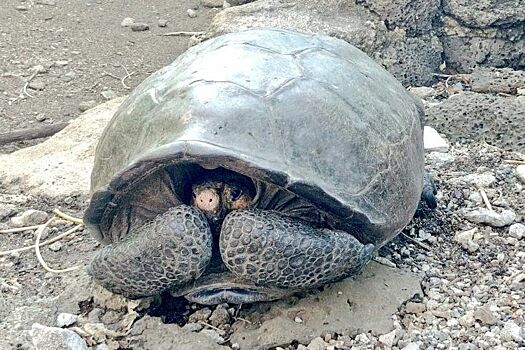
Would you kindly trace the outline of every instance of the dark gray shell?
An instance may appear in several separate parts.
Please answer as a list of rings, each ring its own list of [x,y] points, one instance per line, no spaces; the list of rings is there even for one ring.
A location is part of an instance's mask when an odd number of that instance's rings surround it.
[[[108,125],[97,147],[91,185],[92,199],[84,220],[96,234],[104,235],[103,218],[111,217],[125,194],[148,175],[167,165],[188,162],[211,167],[221,166],[256,179],[276,184],[304,198],[342,222],[345,229],[364,241],[382,244],[397,234],[411,219],[420,197],[424,167],[421,117],[423,112],[420,106],[397,80],[360,50],[341,40],[321,35],[311,36],[283,30],[260,29],[230,34],[209,40],[190,49],[171,64],[146,79],[124,102]]]

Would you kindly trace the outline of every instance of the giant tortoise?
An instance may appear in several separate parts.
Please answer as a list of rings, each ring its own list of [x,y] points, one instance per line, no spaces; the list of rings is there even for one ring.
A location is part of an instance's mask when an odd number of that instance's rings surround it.
[[[97,147],[91,185],[92,197],[84,218],[89,229],[103,245],[88,268],[95,280],[109,290],[133,298],[159,294],[166,291],[199,303],[242,303],[276,299],[293,292],[309,289],[359,273],[379,248],[398,234],[413,216],[423,190],[424,160],[421,106],[397,80],[360,50],[342,40],[322,35],[309,35],[283,30],[259,29],[223,35],[190,48],[170,65],[156,72],[136,88],[121,106],[107,126]]]

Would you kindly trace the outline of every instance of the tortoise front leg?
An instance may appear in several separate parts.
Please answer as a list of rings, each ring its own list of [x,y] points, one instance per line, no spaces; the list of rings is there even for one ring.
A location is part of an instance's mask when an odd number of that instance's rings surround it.
[[[236,275],[250,280],[260,285],[274,286],[284,288],[305,289],[338,280],[359,273],[371,258],[374,248],[372,244],[363,245],[355,238],[346,232],[326,229],[318,229],[292,218],[286,217],[277,212],[256,210],[234,211],[225,218],[222,227],[220,241],[220,251],[225,265]]]
[[[88,271],[98,283],[110,291],[121,294],[131,298],[136,298],[158,294],[170,288],[186,284],[202,275],[210,261],[212,253],[212,235],[206,218],[198,209],[185,205],[181,205],[170,209],[149,221],[136,225],[132,225],[129,235],[121,241],[110,244],[99,251],[88,267]]]

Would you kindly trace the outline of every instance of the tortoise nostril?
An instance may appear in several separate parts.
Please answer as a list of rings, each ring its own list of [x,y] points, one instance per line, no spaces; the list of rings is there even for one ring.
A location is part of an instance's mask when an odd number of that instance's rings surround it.
[[[211,199],[209,199],[209,203],[210,203],[214,200]]]

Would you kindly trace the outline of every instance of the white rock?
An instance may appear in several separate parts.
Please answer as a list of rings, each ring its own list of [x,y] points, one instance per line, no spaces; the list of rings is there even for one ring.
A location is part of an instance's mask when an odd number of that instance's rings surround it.
[[[395,343],[396,334],[396,330],[394,330],[386,334],[382,335],[379,336],[379,341],[386,346],[391,348]]]
[[[101,94],[102,95],[104,99],[109,100],[114,99],[118,97],[117,93],[112,90],[104,90],[106,91],[102,91]]]
[[[436,94],[436,90],[430,87],[420,86],[422,87],[409,87],[408,90],[415,95],[423,99],[431,97],[435,94]]]
[[[480,208],[464,214],[466,219],[472,222],[482,224],[486,224],[495,227],[502,227],[507,226],[513,223],[516,218],[516,214],[510,210],[504,210],[500,213],[484,208]]]
[[[67,313],[60,313],[57,318],[57,326],[60,327],[67,327],[72,325],[77,322],[78,318],[78,316],[73,314]]]
[[[187,9],[187,15],[191,18],[196,18],[197,16],[197,12],[195,10],[191,9]]]
[[[424,126],[424,148],[426,151],[430,151],[447,152],[449,148],[447,141],[441,136],[439,134],[435,129],[429,126]]]
[[[50,243],[49,248],[50,250],[56,252],[60,250],[61,250],[62,246],[62,243],[60,242],[55,242],[51,244]]]
[[[307,347],[308,350],[325,350],[326,348],[329,344],[324,341],[321,337],[316,337],[318,338],[314,338]]]
[[[38,210],[32,209],[25,211],[17,216],[10,218],[10,225],[13,227],[20,227],[36,225],[43,224],[47,220],[48,216],[46,212]]]
[[[132,25],[134,22],[135,24],[135,19],[130,17],[127,17],[122,20],[121,25],[123,27],[128,27]]]
[[[454,162],[455,161],[455,157],[448,153],[441,152],[437,152],[433,151],[434,152],[431,152],[426,155],[426,159],[430,161],[433,165],[434,167],[438,168],[443,167],[443,166]]]
[[[462,247],[470,252],[474,252],[478,250],[479,246],[476,242],[482,237],[477,233],[478,229],[474,228],[469,230],[456,233],[454,239],[454,240],[462,245]]]
[[[513,223],[509,228],[509,235],[519,240],[523,238],[525,235],[525,225],[520,223]]]
[[[518,165],[516,168],[516,176],[521,182],[525,184],[525,165]]]
[[[418,350],[420,349],[418,344],[413,342],[406,345],[406,346],[401,349],[405,350]]]
[[[222,344],[225,343],[226,340],[214,330],[212,329],[205,329],[199,332],[209,337],[213,340],[218,344]]]
[[[503,328],[500,333],[500,336],[503,341],[514,341],[519,343],[525,341],[525,329],[522,328],[513,321],[511,320],[506,322]]]
[[[455,185],[464,183],[484,188],[488,187],[496,182],[495,176],[490,172],[486,172],[481,174],[471,174],[451,179],[448,183]]]
[[[355,339],[356,341],[362,344],[366,344],[370,343],[370,339],[368,337],[365,333],[360,333],[362,334],[358,334]]]
[[[87,346],[84,340],[76,333],[70,330],[54,327],[49,327],[36,323],[34,323],[30,332],[34,347],[39,350],[87,350]]]

